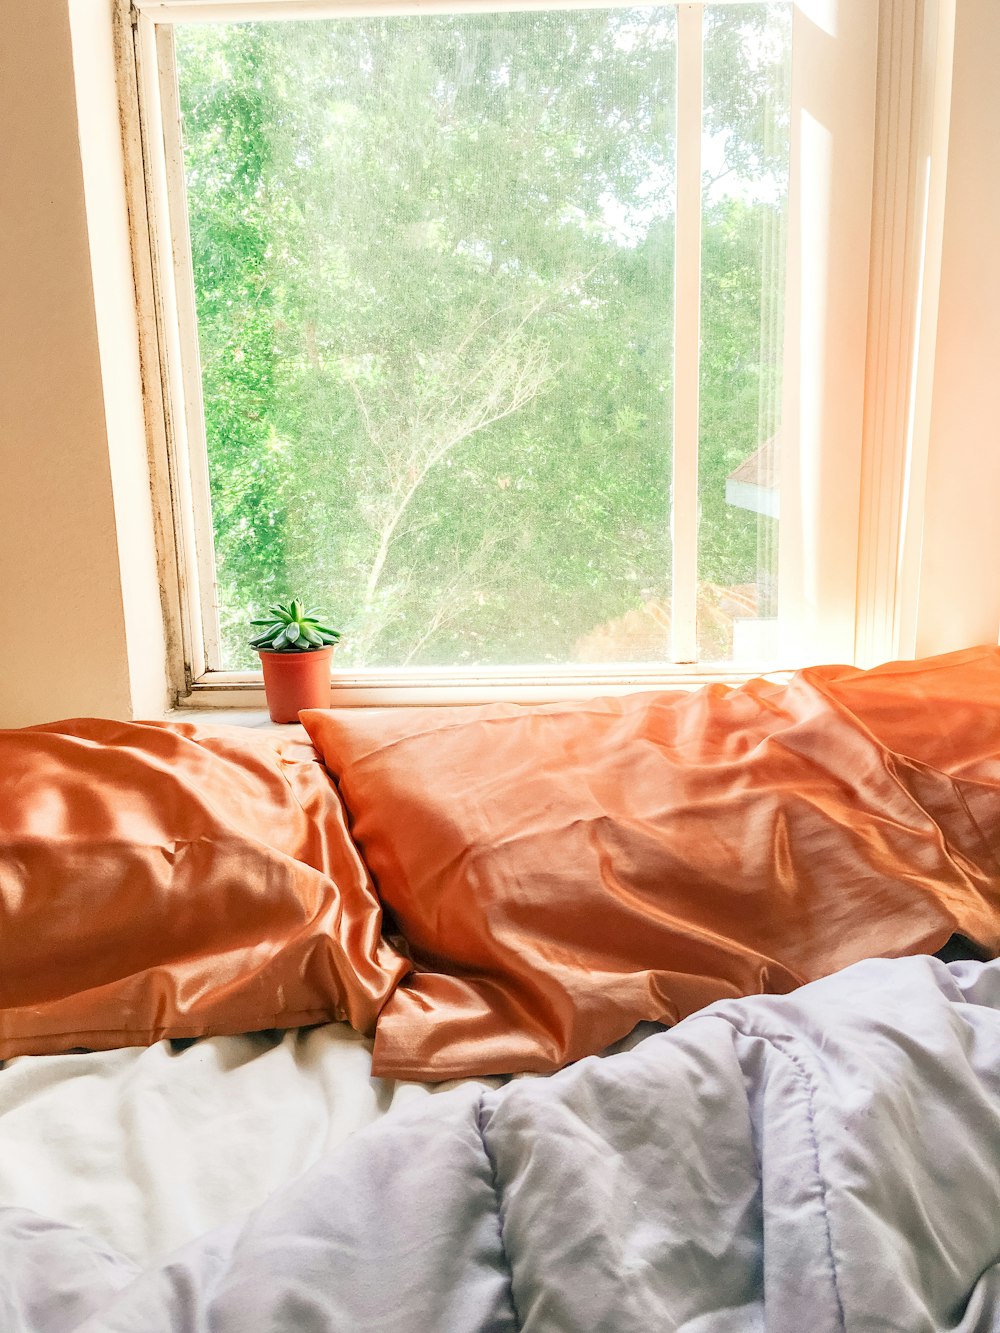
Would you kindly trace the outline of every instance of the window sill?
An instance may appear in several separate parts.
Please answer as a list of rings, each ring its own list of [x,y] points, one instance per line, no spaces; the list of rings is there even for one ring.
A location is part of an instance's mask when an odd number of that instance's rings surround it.
[[[169,723],[199,723],[220,724],[268,731],[307,740],[304,728],[299,723],[279,724],[272,721],[264,706],[257,708],[231,708],[213,707],[177,708],[167,711],[162,719]]]
[[[334,671],[331,683],[330,707],[441,706],[503,702],[534,704],[630,693],[643,690],[697,689],[706,684],[738,685],[763,674],[772,679],[787,679],[788,671],[776,672],[763,663],[757,670],[730,665],[673,668],[630,666],[621,669],[565,668],[550,673],[536,668],[442,670],[438,669]],[[256,715],[267,706],[260,673],[208,672],[194,683],[189,693],[178,699],[174,718],[181,712],[198,716],[207,711],[224,710]]]

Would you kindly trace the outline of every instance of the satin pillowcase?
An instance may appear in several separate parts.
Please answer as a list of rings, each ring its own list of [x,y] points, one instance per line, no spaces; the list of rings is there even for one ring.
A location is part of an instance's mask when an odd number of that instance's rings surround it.
[[[802,672],[784,687],[767,682],[546,706],[307,711],[300,716],[349,808],[350,828],[392,922],[406,940],[416,968],[382,1008],[376,1032],[375,1070],[382,1075],[429,1079],[552,1068],[607,1046],[642,1020],[675,1021],[718,998],[789,989],[867,956],[932,952],[958,931],[993,953],[1000,947],[1000,773],[1000,746],[982,737],[1000,699],[1000,653],[983,649],[926,664],[864,673],[841,667]]]
[[[381,907],[348,835],[337,795],[310,745],[233,727],[119,723],[87,719],[0,733],[0,1056],[146,1044],[164,1037],[244,1032],[345,1018],[362,1031],[372,1030],[378,1010],[409,965],[381,937]]]

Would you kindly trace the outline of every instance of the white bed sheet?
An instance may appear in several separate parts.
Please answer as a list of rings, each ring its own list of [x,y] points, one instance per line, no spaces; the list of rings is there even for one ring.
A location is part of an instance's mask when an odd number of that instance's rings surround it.
[[[332,1024],[302,1031],[204,1039],[189,1045],[164,1041],[148,1048],[13,1059],[0,1069],[0,1204],[21,1206],[86,1229],[141,1265],[150,1264],[201,1233],[244,1214],[357,1130],[397,1108],[456,1085],[393,1082],[371,1077],[371,1043],[344,1024]],[[497,1086],[502,1079],[482,1079],[483,1086]]]

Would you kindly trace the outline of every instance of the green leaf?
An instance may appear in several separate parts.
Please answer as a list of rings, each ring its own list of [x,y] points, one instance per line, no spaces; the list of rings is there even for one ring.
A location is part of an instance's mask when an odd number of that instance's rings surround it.
[[[300,637],[301,629],[298,623],[292,621],[285,629],[284,633],[289,643],[296,643]]]

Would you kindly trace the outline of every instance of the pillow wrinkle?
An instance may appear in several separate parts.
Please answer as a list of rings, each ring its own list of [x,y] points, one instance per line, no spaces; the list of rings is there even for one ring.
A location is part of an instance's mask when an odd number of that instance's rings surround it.
[[[376,1072],[402,1078],[436,1078],[547,1069],[599,1050],[643,1020],[670,1021],[715,998],[793,987],[873,954],[897,955],[938,948],[957,932],[990,952],[1000,949],[999,843],[982,832],[1000,826],[1000,649],[989,647],[866,672],[847,667],[807,668],[784,683],[757,680],[735,689],[715,684],[697,692],[650,692],[577,704],[382,710],[307,710],[300,717],[339,788],[355,840],[384,904],[410,943],[415,967],[378,1014],[375,1048]],[[469,974],[473,959],[488,960],[489,982]]]
[[[0,733],[0,906],[4,954],[0,982],[0,1058],[81,1047],[104,1048],[173,1036],[224,1034],[345,1017],[361,1030],[372,1032],[379,1008],[411,965],[381,937],[382,907],[348,833],[343,804],[309,743],[216,724],[125,723],[76,719]]]

